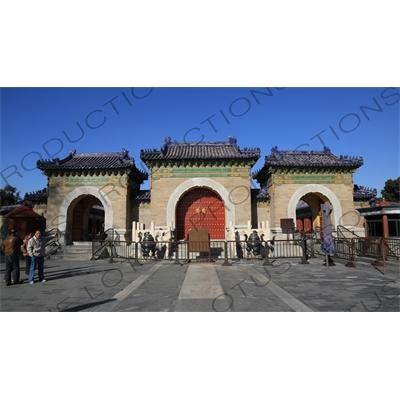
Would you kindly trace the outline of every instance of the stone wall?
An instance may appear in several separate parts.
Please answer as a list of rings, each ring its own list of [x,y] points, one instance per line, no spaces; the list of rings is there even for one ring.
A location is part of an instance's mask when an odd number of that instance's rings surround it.
[[[353,189],[352,185],[331,183],[332,184],[308,184],[304,185],[296,184],[287,184],[275,185],[271,194],[271,227],[276,228],[280,228],[280,218],[293,218],[295,221],[295,209],[298,201],[303,198],[310,204],[314,215],[319,214],[319,199],[323,202],[329,201],[333,208],[331,220],[335,228],[339,225],[361,229],[363,225],[358,213],[355,209],[353,199]],[[319,226],[319,220],[314,220],[314,226]]]
[[[47,205],[47,229],[57,228],[63,231],[68,228],[71,222],[67,223],[67,217],[70,221],[72,210],[71,204],[74,205],[87,196],[93,196],[101,202],[105,209],[105,229],[112,228],[125,232],[125,230],[130,228],[131,213],[128,196],[128,185],[126,180],[123,175],[101,176],[71,177],[67,176],[49,177],[49,195]]]
[[[226,215],[228,216],[230,211],[234,210],[236,219],[233,223],[245,225],[251,218],[251,207],[250,184],[250,179],[241,177],[214,177],[212,178],[207,178],[208,181],[201,184],[202,178],[195,178],[200,181],[200,185],[193,184],[192,188],[201,186],[212,189],[219,194],[224,201],[226,209]],[[177,187],[191,180],[183,178],[164,178],[153,182],[151,192],[151,201],[150,210],[148,215],[155,221],[156,225],[167,225],[172,221],[167,221],[165,213],[171,196]],[[226,192],[225,199],[223,194],[211,186],[212,184],[209,179],[221,185],[225,188]],[[228,225],[228,220],[225,224]]]

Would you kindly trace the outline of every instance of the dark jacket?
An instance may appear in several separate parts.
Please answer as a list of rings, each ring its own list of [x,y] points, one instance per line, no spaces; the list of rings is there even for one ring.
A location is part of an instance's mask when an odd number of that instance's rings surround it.
[[[18,256],[20,252],[20,248],[23,243],[22,239],[18,236],[16,234],[12,234],[5,238],[2,244],[2,251],[6,254],[4,255],[13,256]]]

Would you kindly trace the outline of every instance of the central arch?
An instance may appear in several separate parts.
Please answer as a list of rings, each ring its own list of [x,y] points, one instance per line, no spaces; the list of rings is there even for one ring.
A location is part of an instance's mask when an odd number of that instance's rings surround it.
[[[204,228],[208,230],[211,239],[225,239],[225,207],[221,198],[218,194],[207,188],[194,188],[185,193],[178,202],[176,209],[176,217],[177,239],[186,239],[191,229],[195,229]]]
[[[172,193],[168,201],[167,208],[167,216],[166,225],[169,226],[171,222],[175,227],[176,225],[175,214],[177,205],[183,194],[194,188],[208,188],[212,190],[220,196],[224,204],[226,218],[224,222],[228,225],[231,220],[234,225],[235,223],[235,206],[231,199],[230,195],[226,188],[214,180],[209,178],[191,178],[179,185]]]

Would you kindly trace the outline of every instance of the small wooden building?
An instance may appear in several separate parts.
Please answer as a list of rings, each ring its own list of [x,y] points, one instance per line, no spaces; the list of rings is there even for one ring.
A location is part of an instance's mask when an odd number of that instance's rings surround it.
[[[34,233],[36,229],[44,230],[45,226],[45,222],[44,218],[25,205],[21,205],[20,207],[16,208],[4,216],[8,219],[8,234],[12,230],[17,231],[19,236],[23,238],[29,233]]]

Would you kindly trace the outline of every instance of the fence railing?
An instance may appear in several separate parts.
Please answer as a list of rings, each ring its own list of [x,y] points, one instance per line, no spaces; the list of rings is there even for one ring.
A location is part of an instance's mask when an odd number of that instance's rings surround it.
[[[387,253],[386,253],[388,258],[394,258],[398,260],[400,259],[400,239],[389,238],[385,239],[385,240],[387,248]]]
[[[378,238],[366,238],[356,237],[358,238],[344,239],[346,238],[336,239],[335,238],[337,250],[337,256],[341,258],[348,258],[349,256],[354,254],[360,256],[378,259],[379,258],[383,258],[383,252],[385,252],[385,259],[400,259],[400,239]]]
[[[338,225],[336,230],[338,238],[349,238],[360,237],[359,235],[342,225]]]
[[[313,257],[315,245],[320,242],[314,237],[305,236],[289,240],[251,241],[225,241],[213,240],[205,242],[183,241],[142,241],[138,242],[104,239],[92,240],[92,259],[108,258],[111,262],[115,258],[120,258],[132,260],[137,263],[142,263],[167,260],[177,263],[198,262],[211,262],[220,260],[229,265],[229,261],[242,259],[247,260],[262,260],[267,265],[277,259],[300,259],[303,264],[307,263],[308,258]],[[347,266],[356,267],[357,257],[365,257],[374,259],[373,265],[383,267],[385,274],[386,270],[385,259],[400,259],[400,239],[368,238],[356,237],[352,238],[336,238],[336,256],[348,260]]]
[[[372,264],[379,267],[383,267],[384,273],[386,275],[386,260],[394,259],[399,260],[400,258],[400,239],[386,238],[366,238],[356,237],[347,239],[343,238],[339,239],[335,239],[336,243],[336,257],[343,258],[349,260],[348,266],[355,267],[356,265],[357,257],[373,258],[375,260]]]
[[[250,260],[263,260],[267,263],[276,259],[284,258],[301,259],[301,263],[307,263],[307,259],[312,255],[313,241],[305,238],[296,240],[248,241],[225,241],[213,240],[204,242],[196,241],[144,241],[138,242],[114,240],[93,240],[92,245],[92,259],[108,258],[112,261],[115,258],[121,258],[134,260],[139,263],[165,260],[174,261],[178,263],[194,261],[195,262],[208,262],[220,260],[224,260],[225,264],[229,260],[237,260],[241,259]]]
[[[43,236],[44,238],[51,237],[52,237],[45,245],[45,258],[47,258],[57,253],[61,250],[61,243],[64,237],[64,234],[59,229],[55,228],[45,232]],[[57,232],[57,236],[53,236],[56,234]]]

